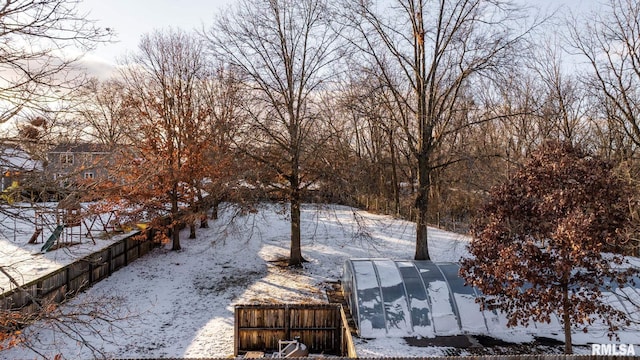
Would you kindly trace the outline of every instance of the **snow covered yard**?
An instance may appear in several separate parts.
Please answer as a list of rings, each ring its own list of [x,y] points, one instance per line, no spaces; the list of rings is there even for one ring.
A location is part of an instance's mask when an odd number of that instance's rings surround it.
[[[278,206],[271,206],[256,213],[237,217],[231,226],[225,218],[217,221],[210,220],[210,229],[198,229],[198,239],[191,240],[183,233],[183,251],[173,252],[161,248],[121,270],[73,300],[77,303],[108,296],[119,299],[122,313],[128,320],[100,328],[100,337],[88,335],[87,340],[102,349],[106,355],[116,357],[224,357],[233,354],[233,305],[243,303],[261,303],[278,302],[289,303],[326,302],[325,282],[341,279],[343,262],[348,258],[369,257],[412,258],[414,249],[414,226],[410,223],[343,207],[318,208],[308,205],[303,210],[303,254],[308,261],[303,269],[290,269],[281,266],[279,260],[288,257],[289,237],[289,221]],[[96,356],[77,343],[33,326],[30,330],[38,340],[35,344],[44,353],[50,355],[61,353],[67,358],[83,358]],[[455,261],[464,253],[468,238],[433,229],[431,252],[441,261]],[[2,355],[8,358],[28,358],[36,355],[26,349],[13,349]]]
[[[326,302],[325,290],[328,283],[341,279],[344,260],[351,258],[376,258],[411,259],[414,252],[414,224],[408,222],[338,206],[318,208],[308,205],[303,208],[302,233],[304,257],[308,260],[303,269],[292,269],[282,266],[282,261],[289,253],[289,222],[279,206],[269,205],[252,214],[236,216],[230,226],[228,217],[232,212],[223,211],[221,220],[210,220],[208,229],[198,229],[198,239],[187,239],[188,229],[182,234],[183,251],[175,252],[160,248],[120,270],[73,300],[71,304],[89,303],[98,299],[109,299],[124,320],[109,324],[96,323],[98,334],[86,334],[85,340],[101,350],[103,354],[95,354],[76,341],[51,332],[39,323],[28,329],[33,346],[49,358],[58,353],[69,359],[101,356],[130,358],[151,357],[227,357],[233,354],[233,305],[256,303],[303,303]],[[460,355],[473,353],[472,349],[455,349],[445,342],[427,341],[418,346],[412,346],[408,342],[419,343],[424,339],[409,341],[400,338],[356,339],[357,350],[360,357]],[[430,228],[430,252],[434,261],[456,261],[467,254],[468,237]],[[36,354],[27,348],[17,348],[0,353],[1,358],[35,358]],[[532,336],[512,334],[510,341],[530,341]],[[575,347],[576,352],[589,352],[590,348]],[[546,347],[539,346],[538,351],[556,351]]]
[[[38,243],[32,244],[27,243],[36,230],[33,222],[35,218],[35,210],[26,204],[5,209],[0,215],[0,264],[22,285],[27,283],[99,250],[105,248],[131,234],[116,234],[110,237],[93,230],[95,244],[91,238],[86,236],[86,226],[73,228],[74,236],[69,238],[79,244],[44,253],[40,253],[42,246],[54,230],[56,225],[53,215],[44,220],[43,232],[38,238]],[[0,294],[15,288],[4,274],[0,279]],[[42,204],[53,209],[54,204]]]

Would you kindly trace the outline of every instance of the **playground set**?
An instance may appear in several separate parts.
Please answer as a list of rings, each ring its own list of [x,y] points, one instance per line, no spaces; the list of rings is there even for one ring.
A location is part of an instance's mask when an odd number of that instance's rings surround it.
[[[62,247],[66,247],[76,245],[81,243],[83,237],[88,238],[96,245],[95,232],[98,231],[106,233],[114,232],[119,233],[123,232],[116,212],[112,211],[106,214],[94,214],[88,213],[83,209],[79,203],[66,204],[61,202],[56,208],[48,209],[36,209],[34,222],[35,226],[35,230],[29,241],[30,244],[44,243],[41,249],[42,253]],[[45,229],[54,229],[45,241]]]

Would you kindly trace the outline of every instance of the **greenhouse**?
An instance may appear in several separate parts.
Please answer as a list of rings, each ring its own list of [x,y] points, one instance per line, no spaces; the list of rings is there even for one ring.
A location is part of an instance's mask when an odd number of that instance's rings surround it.
[[[465,285],[463,280],[458,274],[460,264],[426,261],[375,259],[354,259],[344,262],[343,290],[360,336],[365,338],[422,336],[427,337],[469,334],[479,334],[494,335],[517,331],[548,336],[562,334],[562,326],[556,317],[549,323],[536,323],[527,328],[507,328],[504,314],[493,311],[482,311],[475,300],[479,293],[477,289]],[[633,320],[640,320],[634,305],[630,304],[628,298],[634,299],[640,305],[640,289],[633,287],[624,287],[604,294],[608,301],[617,308],[630,313]]]

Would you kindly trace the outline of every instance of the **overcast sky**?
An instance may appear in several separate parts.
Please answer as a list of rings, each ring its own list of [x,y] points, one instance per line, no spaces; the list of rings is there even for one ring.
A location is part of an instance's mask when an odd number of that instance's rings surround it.
[[[84,12],[90,12],[90,18],[97,20],[100,26],[113,28],[117,33],[119,42],[114,44],[101,45],[88,56],[87,61],[94,67],[93,71],[101,72],[105,70],[127,51],[136,51],[140,36],[153,30],[171,26],[188,30],[211,24],[212,20],[216,13],[227,7],[232,6],[236,0],[94,0],[83,0],[82,7]],[[524,3],[541,7],[543,9],[551,9],[559,6],[577,11],[583,11],[589,8],[599,0],[519,0]]]
[[[81,5],[83,12],[89,12],[89,18],[97,20],[100,27],[108,27],[114,29],[117,35],[117,43],[99,45],[97,49],[89,53],[89,61],[99,63],[92,66],[100,66],[100,62],[115,64],[118,58],[128,51],[136,51],[141,35],[151,32],[155,29],[159,29],[171,26],[189,30],[200,27],[204,24],[210,24],[216,13],[233,4],[234,0],[100,0],[84,0]]]

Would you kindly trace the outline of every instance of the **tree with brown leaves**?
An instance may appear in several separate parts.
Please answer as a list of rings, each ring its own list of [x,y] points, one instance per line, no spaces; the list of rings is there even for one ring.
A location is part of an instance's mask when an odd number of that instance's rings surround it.
[[[111,169],[114,182],[103,187],[107,191],[108,205],[112,207],[124,204],[122,211],[127,211],[132,221],[143,215],[148,219],[156,221],[162,217],[168,217],[167,222],[157,223],[170,231],[173,250],[181,250],[178,225],[188,220],[186,216],[199,195],[197,185],[211,173],[206,155],[211,151],[211,141],[208,130],[212,104],[207,101],[205,91],[210,75],[203,49],[202,42],[184,31],[171,29],[164,31],[156,31],[142,37],[138,52],[130,56],[121,73],[126,94],[125,99],[131,121],[126,124],[127,146],[121,149],[117,163]]]
[[[608,326],[609,336],[614,336],[620,325],[630,322],[624,313],[603,301],[601,294],[625,283],[639,270],[627,266],[624,257],[602,251],[607,244],[625,241],[630,224],[628,205],[631,194],[628,184],[616,177],[610,164],[568,143],[548,142],[532,154],[531,160],[506,183],[493,189],[489,199],[472,229],[474,238],[470,246],[471,257],[462,262],[461,273],[468,283],[480,289],[485,295],[479,299],[485,308],[502,310],[508,315],[508,326],[527,325],[530,321],[549,322],[555,312],[564,324],[566,353],[572,353],[571,331],[573,326],[580,326],[585,331],[599,318]]]

